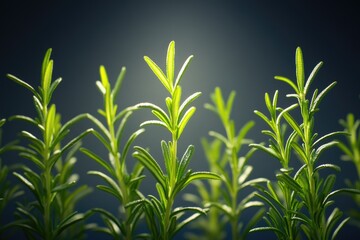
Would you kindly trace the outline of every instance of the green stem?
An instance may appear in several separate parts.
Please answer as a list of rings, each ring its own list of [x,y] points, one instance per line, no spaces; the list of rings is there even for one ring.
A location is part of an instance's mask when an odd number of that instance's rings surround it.
[[[43,122],[42,124],[44,129],[44,133],[43,137],[45,145],[44,147],[43,156],[43,160],[45,164],[44,177],[44,182],[45,180],[44,186],[45,190],[44,209],[44,239],[46,240],[50,240],[51,238],[52,229],[51,212],[51,208],[52,188],[51,186],[52,182],[51,167],[49,164],[50,152],[49,147],[51,147],[47,145],[48,141],[48,139],[46,139],[46,132],[48,131],[46,128],[46,124],[48,116],[48,107],[46,103],[43,103]]]
[[[127,221],[131,214],[131,209],[123,207],[125,206],[131,201],[128,190],[128,186],[126,185],[124,176],[126,173],[125,165],[121,164],[119,152],[118,145],[116,138],[114,126],[114,121],[112,116],[110,113],[110,120],[108,117],[107,121],[111,139],[109,140],[111,141],[112,153],[114,159],[115,165],[116,179],[117,177],[118,184],[121,190],[123,199],[122,200],[122,206],[125,216],[125,234],[124,239],[129,240],[133,239],[132,238],[132,228],[131,224]]]
[[[316,194],[316,182],[314,172],[314,162],[312,161],[311,154],[312,150],[311,145],[311,134],[312,130],[311,121],[313,120],[308,114],[309,111],[301,111],[303,116],[304,136],[303,143],[304,141],[304,148],[307,160],[307,179],[309,187],[309,191],[304,191],[308,196],[309,201],[307,204],[309,214],[313,224],[311,227],[310,231],[313,232],[312,236],[316,239],[322,239],[322,224],[321,222],[323,218],[318,216],[320,208],[318,209],[319,206],[317,202],[318,197]],[[301,104],[300,102],[300,106],[306,106],[306,104]],[[320,218],[320,222],[318,221]]]
[[[171,193],[171,196],[168,198],[166,204],[165,202],[166,207],[165,218],[164,216],[163,225],[163,240],[169,240],[171,236],[170,234],[171,234],[169,230],[171,222],[171,218],[170,220],[173,205],[174,199]]]
[[[232,169],[232,181],[231,198],[232,204],[231,202],[232,211],[233,215],[231,220],[231,224],[232,238],[233,240],[237,239],[238,233],[238,217],[236,213],[237,209],[237,205],[238,185],[239,172],[238,168],[237,153],[235,147],[234,146],[232,149],[232,154],[231,158],[232,164],[231,171]]]
[[[52,229],[51,214],[51,180],[52,178],[50,169],[48,168],[46,169],[45,170],[44,176],[45,180],[45,191],[46,197],[45,195],[44,212],[45,238],[46,240],[50,240],[51,238]]]

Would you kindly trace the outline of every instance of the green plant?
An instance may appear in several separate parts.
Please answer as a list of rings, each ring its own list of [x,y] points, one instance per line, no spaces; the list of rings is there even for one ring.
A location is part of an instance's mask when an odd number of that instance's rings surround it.
[[[286,108],[277,107],[278,93],[276,90],[272,102],[268,94],[265,94],[265,102],[271,118],[258,111],[254,111],[271,129],[261,131],[270,137],[268,148],[261,144],[251,144],[251,146],[262,150],[279,160],[282,167],[276,176],[278,188],[281,190],[281,194],[277,193],[269,181],[266,189],[261,187],[262,193],[257,195],[269,204],[270,208],[265,219],[269,227],[254,228],[252,231],[272,230],[279,239],[300,239],[300,230],[309,239],[334,239],[340,230],[350,218],[346,218],[339,223],[342,213],[338,208],[334,208],[328,216],[326,210],[334,203],[333,196],[341,192],[358,192],[353,189],[333,189],[335,181],[335,174],[330,174],[324,177],[319,173],[324,169],[340,171],[338,166],[327,163],[319,164],[319,159],[322,153],[329,148],[334,146],[338,142],[328,139],[343,132],[332,132],[320,137],[314,131],[315,114],[319,109],[319,104],[327,93],[335,86],[336,82],[332,83],[319,93],[317,89],[313,92],[311,99],[307,98],[311,84],[323,63],[317,64],[306,81],[305,75],[302,51],[297,47],[295,56],[296,76],[296,83],[286,77],[276,76],[275,79],[286,82],[295,92],[286,96],[296,98],[296,103]],[[290,161],[292,153],[296,154],[302,165],[294,174],[293,165]],[[299,109],[301,123],[296,122],[296,114],[291,114],[295,109]],[[290,133],[286,139],[286,127],[290,127]]]
[[[200,179],[219,179],[218,175],[208,172],[194,172],[187,169],[194,150],[194,145],[188,146],[182,158],[178,159],[178,141],[186,125],[197,109],[193,106],[186,110],[186,109],[201,93],[197,92],[189,96],[180,106],[182,90],[180,84],[183,75],[193,56],[188,57],[175,80],[174,78],[175,64],[175,41],[169,43],[166,60],[166,75],[149,57],[145,56],[144,58],[146,62],[165,88],[171,94],[165,100],[168,113],[155,104],[149,103],[139,103],[137,107],[150,109],[157,120],[151,120],[143,122],[140,126],[153,125],[158,125],[164,127],[171,135],[171,141],[167,142],[162,139],[161,146],[166,171],[165,174],[155,159],[145,148],[136,146],[133,155],[136,158],[147,168],[157,181],[156,187],[159,197],[151,195],[147,198],[136,201],[127,206],[130,207],[140,204],[144,207],[147,223],[151,234],[144,236],[153,239],[171,239],[182,228],[201,214],[205,214],[206,210],[198,207],[181,207],[173,208],[174,201],[179,192],[195,180]],[[194,212],[192,215],[180,221],[181,216],[187,212]]]
[[[342,127],[344,127],[347,134],[346,137],[346,141],[338,140],[338,146],[342,151],[345,154],[341,156],[341,160],[347,161],[351,161],[354,165],[357,172],[357,179],[352,182],[350,179],[346,179],[345,182],[347,186],[360,190],[360,130],[359,125],[360,127],[360,119],[355,120],[354,114],[349,113],[346,118],[339,121]],[[360,205],[360,195],[352,195],[352,197],[357,206],[357,209],[351,209],[349,213],[351,217],[350,222],[360,228],[360,213],[359,209]]]
[[[0,159],[0,239],[7,239],[4,232],[6,231],[11,224],[9,222],[10,216],[5,217],[4,212],[10,203],[20,196],[24,194],[24,192],[21,188],[20,184],[13,184],[9,179],[9,173],[22,166],[14,164],[10,165],[3,164],[1,157]],[[10,150],[16,150],[15,142],[11,142],[4,145],[3,146],[1,142],[2,138],[2,127],[6,121],[5,119],[0,119],[0,157],[4,153]]]
[[[14,172],[14,174],[20,181],[35,197],[34,201],[28,204],[19,204],[17,208],[17,216],[19,220],[15,221],[12,225],[22,228],[25,232],[27,238],[32,239],[40,238],[49,240],[63,238],[63,239],[74,238],[78,238],[82,232],[71,232],[70,228],[81,222],[88,216],[88,214],[78,213],[74,210],[74,206],[79,199],[85,195],[88,191],[86,186],[82,186],[70,193],[70,188],[72,188],[76,182],[76,176],[70,173],[76,161],[73,157],[74,153],[79,147],[78,142],[92,130],[87,130],[70,140],[63,146],[61,144],[70,131],[71,126],[87,116],[83,114],[74,117],[63,125],[60,122],[60,116],[56,111],[55,103],[50,105],[52,94],[61,81],[61,77],[52,82],[53,60],[50,59],[51,49],[46,52],[43,62],[41,73],[41,84],[37,91],[29,84],[10,74],[7,75],[8,78],[27,89],[32,93],[37,116],[34,118],[21,115],[17,115],[9,118],[24,121],[30,124],[32,128],[38,130],[33,133],[25,130],[20,133],[28,142],[28,146],[24,146],[19,149],[19,155],[24,158],[30,161],[37,168],[23,167],[23,173]],[[77,230],[83,229],[77,226]],[[74,233],[76,235],[65,235]]]
[[[143,173],[143,166],[138,162],[129,174],[126,160],[130,147],[133,142],[145,129],[140,129],[133,133],[124,144],[121,151],[122,140],[124,137],[124,129],[134,107],[130,107],[126,108],[122,111],[118,112],[118,107],[115,103],[122,82],[125,75],[126,69],[122,68],[118,78],[113,89],[112,89],[104,66],[100,66],[100,73],[101,81],[96,82],[98,88],[103,96],[104,104],[104,109],[98,110],[99,114],[106,119],[106,125],[89,113],[88,117],[96,126],[98,130],[93,131],[94,136],[102,143],[108,152],[108,159],[101,157],[92,151],[84,148],[80,150],[91,158],[107,171],[106,173],[99,171],[90,171],[89,174],[96,175],[105,181],[108,185],[98,185],[97,188],[116,197],[119,202],[120,218],[104,209],[96,208],[92,210],[98,212],[102,215],[103,219],[107,226],[103,228],[97,228],[97,230],[110,234],[115,239],[133,239],[135,232],[137,222],[142,214],[140,206],[134,206],[125,208],[126,205],[142,197],[138,189],[139,185],[144,177]]]
[[[199,184],[197,189],[200,194],[202,201],[206,201],[206,205],[212,207],[209,214],[210,218],[213,210],[217,215],[217,211],[226,216],[225,220],[231,227],[231,239],[245,239],[249,231],[258,221],[264,213],[264,209],[260,208],[250,219],[244,227],[244,222],[240,221],[244,211],[252,207],[263,207],[263,202],[253,200],[256,191],[251,192],[240,200],[240,194],[244,192],[247,187],[267,181],[263,178],[248,180],[253,168],[247,164],[249,159],[255,151],[253,147],[243,156],[238,157],[243,145],[247,145],[253,141],[245,138],[250,129],[255,125],[253,121],[248,122],[236,133],[235,122],[230,118],[236,93],[233,90],[226,101],[223,97],[221,90],[218,86],[211,95],[212,104],[205,104],[205,108],[213,112],[219,117],[224,128],[226,135],[211,130],[208,134],[216,139],[211,144],[205,139],[201,140],[207,157],[209,161],[211,171],[217,173],[221,176],[223,186],[220,186],[219,181],[209,181],[211,191],[207,192],[205,186]],[[208,232],[207,236],[219,239],[222,231],[217,228],[225,225],[218,216],[209,219],[208,224],[202,224]],[[213,227],[220,232],[212,233]],[[225,146],[221,154],[222,145]]]
[[[212,240],[225,239],[226,235],[225,227],[227,221],[222,213],[216,208],[211,208],[211,210],[207,212],[207,216],[200,217],[195,221],[191,223],[190,227],[201,232],[196,234],[187,231],[186,236],[189,239],[201,239]],[[212,202],[221,202],[222,198],[221,193],[222,181],[213,181],[209,180],[207,185],[202,181],[194,181],[193,183],[196,187],[196,193],[188,193],[184,194],[184,199],[187,201],[192,202],[200,206],[204,206]],[[224,168],[227,160],[225,155],[222,151],[223,145],[221,141],[215,138],[210,143],[207,138],[203,137],[201,141],[205,156],[209,164],[209,171],[220,175],[220,172],[218,168]]]

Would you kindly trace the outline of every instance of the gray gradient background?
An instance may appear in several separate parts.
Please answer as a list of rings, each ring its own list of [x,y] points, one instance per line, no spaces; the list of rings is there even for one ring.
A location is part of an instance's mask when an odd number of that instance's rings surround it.
[[[96,114],[96,110],[102,106],[102,99],[95,85],[98,75],[99,65],[104,64],[111,79],[115,80],[122,66],[127,66],[127,74],[117,102],[121,108],[143,101],[149,101],[163,106],[166,92],[144,62],[143,56],[147,55],[164,68],[166,51],[169,41],[176,40],[176,71],[190,54],[195,56],[182,82],[185,97],[198,90],[204,94],[194,103],[198,110],[184,132],[180,142],[180,153],[190,144],[194,144],[197,150],[190,167],[197,170],[206,170],[207,166],[200,144],[200,138],[206,136],[209,130],[223,131],[217,117],[203,108],[215,86],[221,86],[225,95],[234,89],[237,93],[233,113],[238,128],[249,120],[256,120],[256,125],[249,135],[257,142],[268,140],[260,132],[265,126],[253,113],[253,109],[264,110],[264,92],[272,94],[278,88],[282,97],[292,89],[280,82],[275,81],[272,76],[279,75],[295,78],[294,56],[296,47],[300,46],[303,51],[307,75],[321,59],[325,63],[312,87],[322,89],[335,80],[339,82],[323,102],[317,117],[316,128],[320,135],[341,129],[337,121],[351,111],[359,118],[359,97],[360,87],[358,74],[360,63],[359,9],[353,1],[330,3],[326,1],[317,1],[310,4],[303,1],[101,1],[52,1],[40,3],[36,1],[7,1],[0,2],[0,118],[7,117],[15,114],[34,115],[31,94],[21,87],[6,79],[5,74],[11,72],[34,86],[38,86],[42,59],[47,48],[53,48],[52,58],[55,62],[54,78],[61,76],[63,81],[54,95],[53,100],[64,121],[84,111]],[[254,155],[250,162],[254,167],[253,177],[263,176],[273,179],[274,171],[280,166],[277,161],[260,152]],[[150,148],[154,156],[160,157],[159,144],[161,139],[169,139],[169,135],[162,129],[149,127],[135,144]],[[352,164],[339,161],[340,153],[336,148],[323,155],[321,161],[339,164],[343,171],[338,177],[337,186],[341,187],[345,178],[355,179],[356,174]],[[116,200],[96,190],[87,201],[82,201],[79,211],[95,206],[100,206],[116,212]],[[85,175],[88,170],[100,169],[97,164],[79,153],[77,170],[81,175],[80,182],[94,186],[101,182],[97,177]],[[16,133],[25,127],[16,122],[9,122],[4,128],[4,141],[16,138]],[[137,129],[140,122],[152,116],[147,113],[135,113],[129,126],[129,133]],[[93,137],[89,137],[83,142],[86,147],[94,149],[100,154],[106,154]],[[347,225],[339,239],[349,239],[360,231]],[[143,185],[144,193],[154,193],[152,176],[148,175]],[[345,211],[352,203],[347,196],[337,198],[339,207]],[[74,135],[91,126],[89,122],[83,122],[73,130]],[[275,238],[272,233],[266,235],[250,235],[248,239]],[[88,239],[105,239],[103,235],[93,234]],[[281,106],[289,104],[288,98],[280,97]],[[177,239],[183,239],[180,233]]]

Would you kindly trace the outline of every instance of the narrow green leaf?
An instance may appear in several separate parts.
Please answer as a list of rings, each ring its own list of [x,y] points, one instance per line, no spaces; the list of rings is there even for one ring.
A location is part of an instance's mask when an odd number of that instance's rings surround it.
[[[316,149],[316,156],[315,160],[318,159],[318,158],[321,154],[323,151],[336,145],[337,145],[337,141],[333,141],[323,144]]]
[[[172,129],[169,127],[171,126],[166,125],[164,122],[157,120],[148,120],[140,124],[140,127],[144,127],[148,125],[156,125],[161,126],[168,130]]]
[[[50,100],[52,97],[53,93],[62,80],[62,78],[58,78],[53,82],[51,83],[48,96]]]
[[[81,148],[80,151],[82,152],[92,159],[98,163],[103,167],[113,176],[115,176],[114,171],[110,164],[99,156],[90,150],[85,148]]]
[[[175,42],[173,41],[172,40],[169,44],[167,53],[166,62],[166,68],[167,78],[169,85],[173,86],[174,79],[175,65]]]
[[[165,112],[161,108],[154,104],[150,103],[140,103],[136,105],[134,105],[138,108],[148,108],[160,115],[162,116],[160,120],[163,119],[169,119],[169,118]],[[169,122],[170,124],[170,119]],[[155,116],[157,116],[156,114]]]
[[[179,166],[177,170],[177,174],[176,177],[178,180],[182,178],[193,154],[195,149],[193,145],[189,145],[181,159],[179,163]]]
[[[274,78],[277,80],[282,81],[290,85],[294,90],[297,94],[299,94],[299,90],[295,84],[294,83],[294,82],[287,78],[282,76],[275,76]]]
[[[94,129],[89,129],[83,132],[82,133],[71,140],[61,149],[61,153],[65,152],[66,151],[79,141],[88,134],[92,132],[93,130]]]
[[[244,142],[245,141],[243,141],[245,137],[253,126],[255,125],[255,122],[253,121],[248,121],[239,131],[236,138],[236,145],[237,149],[239,149],[241,144]]]
[[[253,147],[257,149],[259,149],[269,154],[274,157],[274,158],[279,159],[279,156],[277,152],[275,151],[274,150],[274,149],[263,146],[265,145],[257,144],[251,144],[248,146]]]
[[[45,168],[45,166],[44,163],[38,158],[39,157],[35,155],[27,152],[22,152],[18,155],[20,156],[27,159],[31,161],[35,164],[42,170],[46,169]]]
[[[276,177],[279,181],[281,181],[286,184],[289,188],[300,194],[304,191],[303,190],[301,186],[292,178],[289,175],[281,173],[282,174],[277,174]]]
[[[145,56],[144,55],[144,59],[145,61],[153,72],[158,78],[160,81],[168,91],[171,95],[172,93],[172,87],[169,83],[167,79],[167,78],[163,72],[158,66],[155,62],[152,61],[149,57]]]
[[[74,213],[69,215],[69,216],[59,223],[55,229],[54,235],[57,236],[58,236],[65,230],[71,226],[72,226],[76,225],[74,224],[85,219],[86,215],[81,213],[74,212]]]
[[[276,120],[276,125],[280,126],[281,122],[280,124],[280,121],[283,115],[296,108],[297,106],[298,108],[298,104],[296,104],[298,103],[294,104],[284,109],[282,109]]]
[[[104,95],[106,94],[106,90],[104,86],[101,81],[96,81],[96,85],[99,90],[103,96]],[[106,116],[105,113],[104,116]]]
[[[341,188],[343,189],[338,189],[333,191],[327,195],[324,199],[322,204],[326,204],[326,202],[327,202],[329,198],[333,197],[333,196],[338,194],[341,193],[359,194],[360,194],[360,190],[349,188]]]
[[[36,96],[37,98],[41,98],[34,88],[29,84],[22,80],[11,74],[7,74],[6,76],[11,80],[20,85],[31,91],[35,97]]]
[[[10,121],[15,120],[19,120],[27,122],[33,124],[34,126],[38,126],[38,122],[34,119],[30,117],[22,115],[13,115],[15,116],[11,116],[9,119]]]
[[[201,92],[197,92],[193,94],[188,97],[181,105],[179,109],[179,116],[183,116],[182,115],[187,106],[191,103],[201,95]]]
[[[350,219],[350,217],[348,217],[344,219],[337,227],[334,231],[331,238],[332,240],[335,239],[336,239],[336,237],[340,231]]]
[[[304,151],[300,146],[299,144],[293,141],[291,145],[295,151],[298,155],[300,159],[302,159],[304,163],[308,163],[309,161],[309,160],[306,155]]]
[[[226,137],[219,133],[214,131],[210,131],[209,134],[211,136],[219,140],[224,143],[228,148],[231,144]]]
[[[125,128],[125,126],[129,118],[132,114],[133,112],[131,111],[130,111],[126,112],[126,113],[121,120],[118,128],[115,135],[117,143],[118,144],[119,144],[122,138],[123,133]]]
[[[295,62],[296,68],[296,73],[297,83],[299,91],[298,93],[303,93],[304,91],[305,73],[304,68],[303,55],[300,47],[297,47],[296,52],[296,58]]]
[[[109,85],[109,82],[106,70],[104,66],[102,64],[99,68],[100,77],[102,85],[105,89],[108,89]]]
[[[217,174],[209,172],[194,172],[190,174],[190,175],[185,182],[183,186],[184,189],[189,183],[190,183],[196,180],[200,179],[204,179],[221,180],[221,178]]]
[[[49,111],[46,119],[45,128],[45,144],[46,146],[50,146],[53,139],[54,132],[55,128],[55,121],[56,109],[55,104],[52,104]]]
[[[254,228],[249,231],[250,233],[255,232],[266,231],[270,231],[281,234],[282,236],[286,236],[286,234],[278,228],[272,227],[257,227],[255,228]]]
[[[292,129],[296,131],[296,133],[302,138],[300,139],[304,139],[304,137],[301,129],[299,125],[288,112],[286,112],[283,114],[285,119],[292,128]]]
[[[184,63],[177,76],[174,86],[175,88],[178,84],[179,85],[183,75],[185,72],[189,64],[193,58],[193,55],[192,55],[188,57]]]
[[[177,138],[179,139],[185,127],[190,119],[193,115],[195,113],[196,109],[195,107],[192,107],[190,108],[186,111],[184,115],[178,124],[178,129]]]
[[[264,120],[266,124],[267,122],[268,126],[272,127],[273,124],[272,123],[263,113],[257,110],[254,110],[254,113]]]
[[[165,178],[163,173],[160,167],[156,161],[146,150],[141,147],[136,146],[134,147],[135,151],[133,154],[133,156],[139,160],[150,172],[155,178],[162,186],[165,190],[166,189]]]
[[[67,189],[73,186],[76,182],[77,181],[70,181],[72,182],[65,183],[57,186],[52,189],[52,193],[59,192]]]
[[[125,161],[127,157],[128,152],[131,145],[139,135],[145,131],[145,129],[140,129],[138,130],[131,135],[125,144],[122,152],[122,156],[121,157],[122,161]]]
[[[322,66],[323,64],[323,62],[319,62],[314,68],[308,78],[305,85],[304,90],[304,94],[306,95],[308,91],[311,84],[315,78],[315,77]]]
[[[41,87],[42,87],[43,93],[43,100],[45,104],[48,104],[50,101],[50,95],[49,97],[50,89],[50,85],[52,80],[53,66],[53,60],[50,60],[46,68],[45,74],[43,79]]]
[[[253,169],[253,167],[249,165],[245,165],[243,170],[241,174],[238,179],[238,184],[241,186],[249,176],[251,173]]]
[[[34,186],[30,181],[20,174],[16,172],[13,172],[13,176],[14,175],[26,185],[24,186],[27,186],[31,191],[35,191],[36,190]]]
[[[100,176],[99,177],[106,181],[109,185],[114,191],[115,194],[116,192],[116,197],[120,200],[118,201],[122,201],[123,197],[123,194],[120,188],[114,180],[110,177],[104,173],[103,173],[99,171],[88,171],[88,174]]]
[[[44,57],[42,64],[41,79],[44,79],[45,75],[50,59],[52,51],[52,49],[51,48],[47,49],[47,50]]]
[[[310,106],[311,112],[316,111],[316,110],[318,107],[318,106],[325,95],[335,86],[337,82],[334,82],[332,83],[328,86],[321,92],[317,96],[312,102],[311,100],[311,104]]]
[[[125,77],[126,71],[126,67],[122,67],[118,77],[115,83],[113,90],[112,89],[113,100],[115,100],[117,96],[123,81]]]
[[[336,171],[339,172],[341,171],[341,168],[339,166],[332,164],[322,164],[320,165],[314,169],[313,173],[314,173],[320,170],[325,169],[331,169]]]

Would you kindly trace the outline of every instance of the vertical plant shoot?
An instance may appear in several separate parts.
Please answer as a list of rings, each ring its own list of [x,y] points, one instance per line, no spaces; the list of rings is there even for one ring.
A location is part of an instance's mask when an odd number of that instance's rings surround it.
[[[211,207],[209,215],[210,217],[213,211],[221,213],[221,215],[225,216],[225,220],[222,220],[219,215],[216,220],[210,219],[208,224],[202,225],[210,231],[212,230],[207,228],[211,223],[214,227],[229,224],[231,231],[231,239],[245,239],[250,230],[258,221],[264,213],[264,209],[260,208],[245,225],[241,220],[244,211],[252,207],[260,207],[264,206],[262,202],[254,200],[255,191],[248,193],[241,198],[240,195],[247,187],[267,181],[263,178],[248,180],[253,168],[247,164],[256,149],[252,148],[243,156],[239,156],[243,145],[247,145],[253,141],[246,139],[246,135],[254,125],[253,121],[248,122],[236,133],[235,121],[231,119],[231,114],[236,93],[233,90],[226,101],[223,97],[221,89],[218,86],[211,95],[212,104],[209,103],[205,104],[205,108],[215,113],[220,120],[225,131],[225,135],[211,130],[208,134],[216,140],[210,145],[204,138],[203,144],[207,157],[210,161],[211,170],[219,174],[222,180],[220,187],[218,181],[209,181],[212,191],[205,194],[206,188],[203,186],[199,186],[198,190],[201,196],[209,196],[212,192],[215,196],[206,197],[201,200],[206,201],[206,205]],[[221,235],[211,235],[215,239]],[[213,199],[207,202],[206,198]],[[214,161],[215,156],[219,161]],[[224,146],[223,152],[221,152],[222,146]]]
[[[41,238],[46,240],[63,238],[67,239],[80,236],[82,227],[77,226],[75,233],[68,230],[86,218],[88,214],[77,213],[73,208],[77,201],[87,193],[87,187],[83,186],[72,192],[66,192],[76,184],[76,176],[71,173],[74,164],[77,161],[72,157],[78,147],[79,141],[92,130],[87,130],[70,140],[64,145],[61,144],[70,131],[71,126],[87,116],[84,113],[75,117],[63,125],[60,122],[60,115],[57,113],[55,104],[51,104],[51,98],[54,91],[61,81],[61,77],[52,82],[53,60],[50,59],[51,49],[46,52],[43,62],[41,73],[41,84],[37,90],[26,82],[12,75],[8,74],[8,78],[29,90],[33,95],[33,99],[37,115],[35,118],[22,115],[17,115],[10,118],[25,121],[38,131],[33,133],[25,130],[20,133],[27,141],[29,145],[21,147],[18,154],[32,163],[31,167],[25,167],[23,173],[14,172],[14,174],[20,181],[34,196],[34,201],[27,205],[19,204],[17,210],[18,220],[14,222],[14,225],[22,228],[29,239]],[[66,235],[65,233],[73,233],[76,235]],[[68,152],[68,156],[64,155]]]
[[[345,179],[346,186],[360,190],[360,127],[359,129],[360,124],[360,120],[358,119],[355,120],[354,114],[349,113],[345,119],[341,119],[340,122],[341,126],[344,127],[344,131],[347,133],[346,140],[338,140],[338,147],[342,150],[343,154],[340,158],[345,161],[350,161],[354,164],[357,174],[357,179],[353,181],[349,179]],[[350,222],[360,228],[360,195],[356,194],[351,196],[356,204],[357,208],[349,210],[349,214],[351,217]]]
[[[188,122],[197,109],[194,106],[188,107],[201,93],[197,92],[188,97],[185,101],[181,102],[182,89],[180,85],[183,75],[193,57],[193,56],[188,57],[176,78],[174,74],[175,68],[175,41],[169,43],[166,60],[166,73],[163,72],[156,63],[146,56],[144,58],[146,62],[168,92],[169,96],[165,99],[166,107],[165,111],[157,105],[150,103],[139,103],[137,107],[150,109],[156,119],[143,122],[140,127],[151,125],[157,125],[165,128],[171,134],[171,140],[167,142],[164,140],[161,141],[161,148],[165,167],[165,171],[163,171],[155,158],[150,154],[148,150],[140,146],[136,146],[133,155],[147,168],[157,181],[156,186],[158,197],[151,195],[146,198],[128,205],[129,207],[138,204],[142,204],[144,208],[148,226],[150,230],[150,235],[145,235],[152,239],[161,239],[165,240],[173,238],[178,231],[201,214],[205,214],[205,209],[194,207],[181,207],[173,208],[174,201],[179,192],[196,179],[219,179],[217,175],[207,172],[194,172],[187,168],[194,151],[194,145],[189,145],[182,158],[178,158],[178,141]],[[179,219],[187,212],[195,212],[183,220]]]
[[[186,232],[186,239],[211,240],[225,239],[226,235],[226,226],[227,222],[224,215],[216,208],[211,208],[205,216],[200,217],[195,221],[190,224],[191,229],[198,230],[195,232]],[[212,202],[220,203],[223,199],[222,181],[217,181],[209,180],[207,185],[204,181],[194,181],[193,183],[196,187],[197,193],[188,193],[184,194],[184,199],[190,202],[192,202],[200,206],[205,206]],[[205,156],[208,162],[210,171],[219,175],[222,173],[218,169],[225,169],[227,161],[226,156],[223,152],[223,145],[221,141],[215,138],[211,141],[204,137],[201,140],[201,141]]]
[[[12,233],[7,233],[8,228],[12,226],[11,225],[10,220],[12,216],[5,216],[4,212],[10,203],[20,196],[24,194],[24,192],[21,188],[21,184],[14,184],[8,179],[11,172],[21,167],[21,165],[14,164],[8,165],[3,163],[2,159],[2,155],[9,150],[13,150],[17,149],[15,142],[11,142],[4,145],[2,143],[2,128],[6,121],[6,119],[1,119],[0,122],[0,239],[10,239]]]
[[[272,102],[268,94],[265,95],[265,102],[270,114],[270,118],[258,111],[254,111],[271,128],[262,132],[270,137],[268,147],[258,144],[251,144],[256,148],[261,149],[279,160],[282,166],[280,173],[276,175],[282,195],[274,191],[272,184],[268,183],[267,189],[263,187],[263,194],[258,196],[269,204],[270,208],[265,219],[269,227],[252,229],[253,231],[266,230],[271,230],[275,232],[279,239],[300,239],[299,228],[308,239],[334,239],[340,230],[350,218],[346,218],[340,222],[342,213],[338,208],[334,208],[328,216],[327,210],[334,201],[330,199],[339,192],[358,192],[353,189],[341,189],[333,190],[335,179],[335,174],[330,174],[324,177],[319,173],[324,169],[340,171],[338,166],[327,163],[319,163],[321,154],[326,150],[334,146],[338,142],[328,139],[342,132],[332,132],[320,137],[314,130],[315,113],[319,111],[319,106],[325,95],[335,86],[336,82],[332,83],[320,92],[316,89],[310,98],[308,97],[311,84],[323,63],[317,64],[306,80],[305,75],[302,51],[297,47],[295,56],[296,76],[296,82],[281,76],[276,76],[275,79],[282,81],[289,85],[294,92],[285,96],[294,98],[297,102],[286,108],[277,107],[278,92],[276,91]],[[297,156],[302,165],[296,172],[291,166],[291,153]],[[285,138],[286,131],[281,128],[283,122],[290,130],[290,134]],[[296,115],[291,113],[299,109],[300,120],[296,120]]]
[[[96,84],[103,97],[104,104],[104,108],[98,110],[100,116],[104,118],[105,124],[95,117],[89,114],[88,117],[95,125],[97,130],[93,131],[94,136],[99,140],[108,152],[108,159],[100,156],[88,149],[83,148],[80,150],[101,166],[105,172],[99,171],[90,171],[89,174],[95,175],[101,178],[107,185],[98,185],[97,188],[115,197],[119,201],[120,218],[105,209],[97,208],[92,210],[100,213],[107,227],[97,228],[97,230],[110,234],[115,239],[131,239],[135,238],[135,231],[137,222],[142,214],[140,206],[124,207],[129,203],[138,199],[142,196],[138,189],[141,181],[144,177],[142,174],[143,166],[138,162],[130,173],[128,172],[127,161],[126,161],[130,147],[134,141],[144,130],[140,129],[135,132],[123,143],[124,131],[126,124],[135,107],[130,107],[118,112],[118,107],[115,101],[125,75],[126,69],[122,68],[113,89],[111,86],[104,66],[100,66],[100,75],[101,81],[97,81]]]

